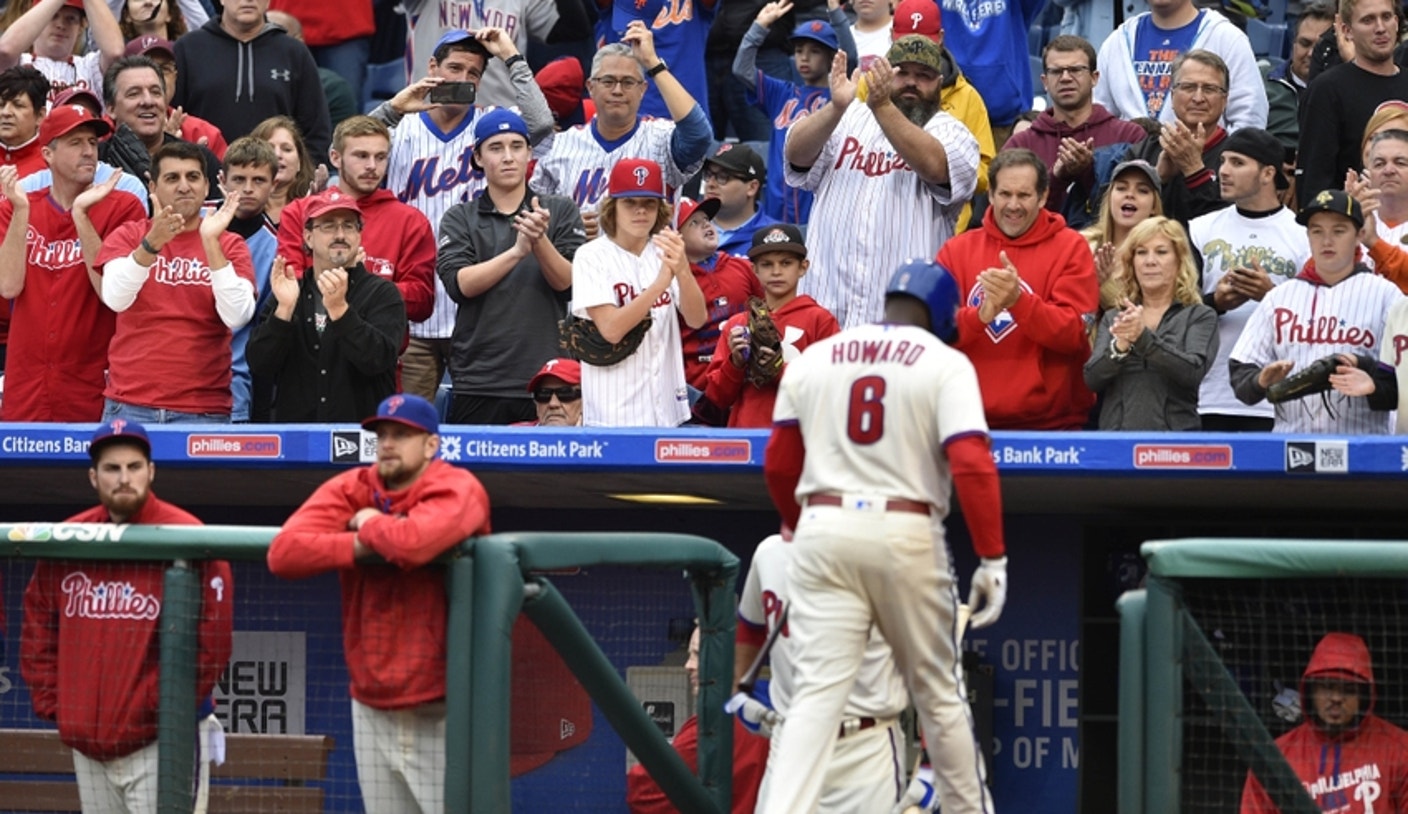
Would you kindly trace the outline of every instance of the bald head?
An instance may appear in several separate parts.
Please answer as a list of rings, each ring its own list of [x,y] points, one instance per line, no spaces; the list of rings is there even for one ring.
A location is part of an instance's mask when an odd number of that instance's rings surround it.
[[[299,20],[288,12],[270,9],[265,15],[268,21],[285,29],[289,36],[301,42],[304,38],[302,26]]]

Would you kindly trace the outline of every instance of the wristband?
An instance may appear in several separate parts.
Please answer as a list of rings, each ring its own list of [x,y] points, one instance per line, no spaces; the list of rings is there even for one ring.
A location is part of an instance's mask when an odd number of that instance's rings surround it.
[[[1121,352],[1117,349],[1117,339],[1112,337],[1110,344],[1110,350],[1111,358],[1117,360],[1121,360],[1125,358],[1129,355],[1130,351],[1128,350]]]
[[[142,249],[155,257],[159,255],[159,250],[151,244],[146,236],[143,236],[140,242],[140,246]]]
[[[503,61],[506,67],[511,69],[516,63],[526,61],[525,57],[521,54],[515,54]]]
[[[646,77],[654,77],[668,70],[668,65],[665,60],[661,59],[655,66],[646,71]]]

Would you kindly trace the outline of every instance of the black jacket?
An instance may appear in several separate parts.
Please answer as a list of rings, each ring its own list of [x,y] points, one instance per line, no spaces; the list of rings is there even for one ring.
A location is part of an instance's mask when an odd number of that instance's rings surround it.
[[[340,320],[329,321],[320,335],[315,326],[317,295],[315,275],[309,272],[302,277],[300,298],[290,322],[274,317],[278,302],[271,295],[247,344],[246,353],[252,374],[272,380],[275,387],[272,420],[279,422],[358,422],[375,412],[380,402],[396,391],[395,371],[402,340],[408,327],[404,303],[393,282],[368,273],[362,264],[349,268],[348,310]]]

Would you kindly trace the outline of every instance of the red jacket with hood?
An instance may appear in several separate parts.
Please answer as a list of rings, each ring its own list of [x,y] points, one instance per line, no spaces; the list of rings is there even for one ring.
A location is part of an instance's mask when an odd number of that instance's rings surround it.
[[[1084,427],[1095,398],[1083,381],[1083,367],[1090,354],[1089,329],[1098,306],[1098,287],[1091,250],[1082,235],[1066,227],[1063,217],[1042,208],[1031,227],[1018,238],[1008,238],[995,223],[994,206],[987,209],[980,229],[971,229],[946,241],[936,258],[957,279],[961,301],[957,317],[958,339],[955,345],[975,364],[990,429],[1067,430]],[[988,269],[1002,266],[1000,254],[1005,253],[1018,272],[1023,292],[1015,303],[986,326],[977,318],[984,295],[977,275]]]
[[[1348,633],[1329,633],[1319,642],[1303,675],[1300,691],[1307,720],[1275,741],[1320,810],[1340,814],[1402,814],[1408,811],[1408,732],[1372,714],[1376,691],[1369,652],[1362,638]],[[1361,698],[1365,708],[1358,724],[1336,732],[1326,731],[1314,713],[1306,684],[1316,678],[1356,681],[1367,685],[1367,698]],[[1241,814],[1277,814],[1278,810],[1256,778],[1249,774],[1243,791]]]

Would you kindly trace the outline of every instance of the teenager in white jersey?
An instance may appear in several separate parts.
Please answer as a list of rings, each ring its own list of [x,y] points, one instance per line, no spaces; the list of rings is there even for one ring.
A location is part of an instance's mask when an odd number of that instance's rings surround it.
[[[593,321],[607,342],[617,342],[646,317],[653,320],[640,345],[628,358],[608,367],[582,365],[583,424],[587,426],[678,426],[688,419],[690,411],[683,364],[678,313],[689,327],[697,328],[707,320],[707,306],[687,262],[682,237],[668,226],[673,208],[665,201],[665,190],[660,165],[646,159],[628,159],[618,162],[610,174],[609,195],[601,209],[602,236],[581,246],[574,255],[572,315]]]
[[[21,64],[31,64],[51,81],[49,101],[52,105],[61,94],[72,88],[87,89],[101,99],[103,95],[103,75],[110,64],[124,55],[125,44],[118,22],[104,0],[38,0],[32,7],[0,35],[0,71]],[[75,57],[75,46],[86,33],[90,33],[97,50]],[[10,0],[26,3],[30,0]]]
[[[818,811],[830,814],[889,814],[905,786],[905,738],[898,718],[908,704],[908,695],[889,646],[872,628],[854,685],[847,696],[835,751],[825,779]],[[758,654],[764,641],[781,622],[781,613],[789,595],[787,572],[795,545],[782,535],[770,535],[760,543],[754,553],[739,601],[737,637],[735,648],[735,680],[739,679]],[[784,720],[772,729],[772,753],[776,753],[777,737],[785,726],[795,685],[793,648],[785,627],[769,654],[771,670],[770,702]],[[760,792],[760,799],[766,798],[776,770],[771,754]]]
[[[949,814],[993,811],[963,683],[957,620],[959,596],[944,533],[951,484],[958,496],[981,564],[973,578],[970,599],[975,629],[997,622],[1006,598],[1006,564],[999,485],[974,367],[965,356],[945,343],[954,340],[959,291],[948,269],[929,261],[908,261],[896,270],[886,290],[885,323],[856,327],[811,345],[782,375],[764,466],[769,492],[787,525],[796,529],[788,577],[790,598],[787,624],[796,683],[790,710],[774,749],[775,779],[759,809],[762,814],[792,814],[815,811],[871,627],[875,626],[890,645],[917,710],[933,764],[942,810]]]
[[[467,82],[480,85],[491,60],[497,57],[508,69],[517,109],[529,130],[530,144],[539,144],[553,133],[553,116],[529,66],[509,35],[497,28],[482,28],[473,33],[455,28],[441,36],[430,59],[427,76],[406,88],[371,113],[393,129],[386,184],[399,200],[420,210],[429,220],[438,242],[441,218],[452,205],[473,199],[485,186],[483,173],[471,161],[476,120],[491,107],[477,104],[434,104],[427,97],[433,87],[445,82]],[[449,362],[451,338],[456,320],[456,306],[437,276],[434,309],[430,318],[410,325],[410,341],[402,356],[402,389],[433,401]]]
[[[541,159],[529,184],[534,192],[570,197],[581,209],[589,240],[598,236],[597,210],[615,163],[626,158],[646,158],[663,168],[667,199],[675,201],[683,184],[699,170],[713,139],[707,115],[654,52],[653,34],[640,20],[631,22],[622,42],[604,45],[595,54],[588,84],[597,113],[591,121],[557,134],[548,155]],[[647,81],[654,81],[670,111],[673,121],[642,118],[639,112]]]
[[[1296,223],[1295,214],[1280,204],[1278,193],[1289,185],[1281,168],[1284,149],[1277,138],[1259,128],[1243,128],[1227,138],[1218,174],[1221,198],[1233,205],[1193,219],[1188,226],[1190,242],[1203,258],[1203,302],[1218,311],[1219,348],[1217,357],[1200,386],[1198,408],[1204,431],[1271,431],[1275,415],[1271,404],[1244,405],[1232,390],[1227,361],[1243,329],[1267,292],[1296,275],[1311,255],[1304,227]]]
[[[1296,218],[1307,227],[1312,257],[1298,276],[1268,293],[1247,324],[1229,359],[1231,380],[1238,398],[1250,405],[1262,400],[1271,385],[1329,354],[1365,354],[1377,358],[1383,345],[1387,312],[1403,295],[1394,284],[1373,274],[1360,260],[1359,233],[1366,221],[1359,202],[1340,190],[1327,190],[1317,194]],[[1334,390],[1324,396],[1314,395],[1276,405],[1275,432],[1358,434],[1384,434],[1390,431],[1387,413],[1373,411],[1365,399],[1350,397]]]

